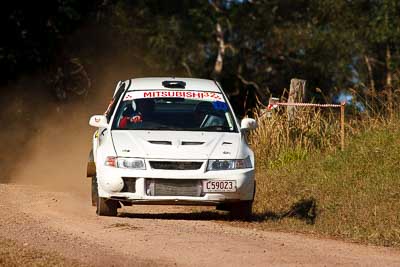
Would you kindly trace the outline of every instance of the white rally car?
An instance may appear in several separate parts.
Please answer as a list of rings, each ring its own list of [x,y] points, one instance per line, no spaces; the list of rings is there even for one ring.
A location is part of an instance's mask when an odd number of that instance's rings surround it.
[[[104,115],[95,115],[90,118],[89,124],[98,128],[93,137],[93,148],[89,157],[87,176],[92,178],[92,202],[97,208],[97,214],[101,216],[117,216],[117,210],[121,205],[144,204],[212,205],[222,210],[228,210],[234,217],[245,218],[251,215],[252,205],[255,193],[254,166],[254,155],[246,141],[247,130],[257,127],[255,119],[245,118],[239,124],[225,94],[218,83],[212,80],[185,78],[139,78],[119,82],[115,90],[113,99]]]

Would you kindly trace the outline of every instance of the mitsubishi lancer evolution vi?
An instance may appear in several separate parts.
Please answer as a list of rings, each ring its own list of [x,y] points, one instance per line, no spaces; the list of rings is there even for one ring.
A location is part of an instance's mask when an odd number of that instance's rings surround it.
[[[95,115],[90,118],[89,124],[97,129],[92,137],[93,144],[88,161],[87,176],[92,178],[92,204],[97,207],[97,214],[101,216],[116,216],[119,207],[135,204],[198,205],[215,206],[220,210],[227,210],[234,218],[245,219],[251,215],[255,189],[254,169],[255,161],[253,152],[247,144],[246,137],[248,131],[257,127],[256,120],[246,117],[239,123],[226,96],[218,82],[211,80],[187,78],[173,78],[140,78],[121,81],[117,84],[113,97],[104,115]]]

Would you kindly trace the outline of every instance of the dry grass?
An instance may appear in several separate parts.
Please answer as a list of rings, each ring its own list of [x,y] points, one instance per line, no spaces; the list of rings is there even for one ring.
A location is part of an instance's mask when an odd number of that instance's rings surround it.
[[[395,111],[389,116],[376,114],[370,115],[352,114],[351,110],[347,110],[346,137],[346,149],[341,153],[340,148],[339,114],[311,109],[299,109],[296,118],[289,121],[285,113],[281,112],[259,119],[260,127],[249,138],[257,157],[257,192],[254,209],[262,223],[258,226],[286,231],[304,232],[353,240],[365,243],[400,247],[400,127],[399,112]]]
[[[334,118],[339,116],[338,114],[330,113],[324,115],[320,110],[305,108],[299,108],[296,115],[293,119],[289,120],[286,113],[275,112],[269,117],[265,116],[258,118],[259,127],[250,135],[250,141],[257,155],[257,164],[262,168],[269,168],[282,166],[292,161],[306,158],[309,152],[320,150],[335,150],[340,140],[340,128],[339,121]]]

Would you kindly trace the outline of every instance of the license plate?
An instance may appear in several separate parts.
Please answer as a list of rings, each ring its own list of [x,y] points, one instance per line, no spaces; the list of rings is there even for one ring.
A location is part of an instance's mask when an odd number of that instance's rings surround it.
[[[236,192],[236,181],[230,180],[206,180],[208,181],[203,181],[203,191],[206,192]]]

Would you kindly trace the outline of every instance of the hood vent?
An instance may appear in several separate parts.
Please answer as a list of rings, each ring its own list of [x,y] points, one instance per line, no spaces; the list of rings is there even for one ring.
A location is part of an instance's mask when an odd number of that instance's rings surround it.
[[[171,141],[155,140],[148,140],[149,143],[159,145],[172,145],[172,143]],[[201,145],[205,143],[205,142],[188,141],[183,141],[182,140],[181,145]]]
[[[226,142],[226,141],[221,144],[223,145],[232,145],[232,143],[230,142]]]
[[[205,143],[203,142],[189,141],[183,141],[182,140],[181,145],[201,145]]]
[[[149,143],[159,145],[172,145],[172,142],[170,141],[162,141],[148,140]]]

